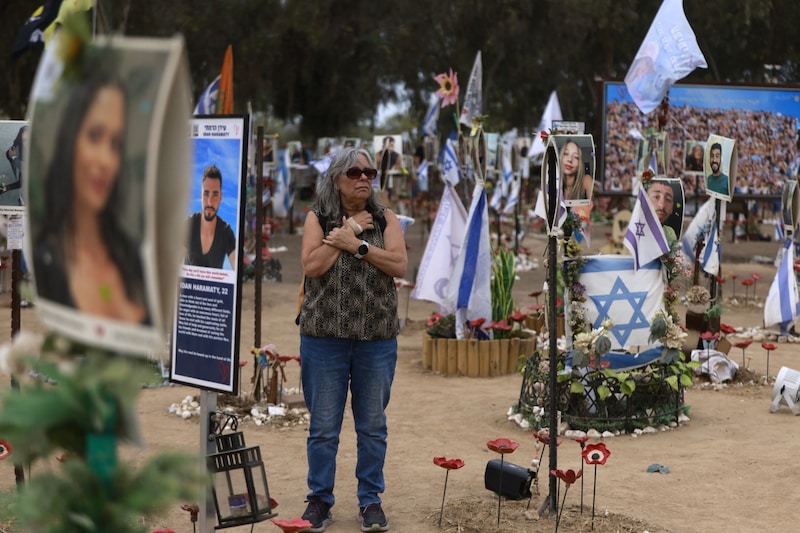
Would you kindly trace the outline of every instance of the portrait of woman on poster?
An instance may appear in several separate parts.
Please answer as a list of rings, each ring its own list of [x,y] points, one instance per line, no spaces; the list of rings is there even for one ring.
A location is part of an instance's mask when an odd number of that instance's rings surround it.
[[[561,180],[563,188],[565,201],[576,200],[587,200],[591,199],[593,184],[593,179],[591,175],[586,173],[581,149],[574,140],[568,139],[561,148],[559,156],[559,161],[561,169]]]
[[[686,149],[687,155],[685,161],[685,171],[690,172],[702,172],[704,163],[704,145],[697,143],[686,143]]]
[[[40,225],[34,237],[34,273],[38,297],[93,315],[134,324],[150,324],[150,317],[146,300],[143,268],[137,245],[124,229],[119,217],[130,198],[123,198],[122,187],[128,113],[126,88],[114,74],[94,68],[82,82],[71,89],[55,137],[52,157],[43,176],[44,202]]]

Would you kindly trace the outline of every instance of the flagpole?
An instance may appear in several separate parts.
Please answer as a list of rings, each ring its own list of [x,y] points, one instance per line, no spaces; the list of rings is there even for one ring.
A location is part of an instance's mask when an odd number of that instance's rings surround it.
[[[558,426],[557,422],[558,410],[558,387],[557,378],[558,352],[557,341],[558,337],[557,328],[557,237],[554,231],[550,231],[548,239],[548,296],[549,334],[549,393],[550,401],[549,424],[550,445],[549,450],[549,464],[548,473],[558,469],[557,446],[552,444],[557,443]],[[551,175],[548,180],[548,196],[547,217],[553,216],[551,226],[557,225],[559,205],[559,198],[555,173],[557,163],[555,150],[546,151],[546,157],[551,160],[545,163]],[[549,509],[551,514],[557,512],[557,477],[548,474],[549,484]]]

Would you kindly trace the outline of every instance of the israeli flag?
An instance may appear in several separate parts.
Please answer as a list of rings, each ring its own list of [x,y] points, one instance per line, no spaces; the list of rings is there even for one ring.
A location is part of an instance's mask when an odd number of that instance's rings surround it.
[[[442,162],[442,178],[446,183],[454,186],[458,184],[461,179],[461,172],[453,142],[449,138],[447,140],[441,154]]]
[[[684,233],[681,242],[682,251],[687,261],[693,262],[695,257],[697,244],[701,238],[705,239],[709,232],[716,218],[715,209],[715,198],[710,198],[701,207],[695,215],[689,226]]]
[[[701,268],[707,273],[715,276],[719,274],[720,258],[720,243],[718,227],[718,220],[713,223],[712,229],[707,238],[701,255]]]
[[[785,231],[783,222],[781,218],[777,218],[775,222],[775,233],[774,240],[777,242],[782,242],[785,238]]]
[[[425,160],[423,160],[417,169],[417,187],[419,191],[423,192],[427,192],[429,188],[428,183],[428,162]]]
[[[447,287],[455,267],[467,224],[467,212],[458,196],[451,185],[446,185],[443,193],[423,255],[414,290],[411,294],[411,298],[431,301],[440,305],[440,311],[444,314],[450,314],[455,312],[455,307],[450,308],[446,307]]]
[[[647,346],[650,333],[650,322],[657,311],[663,307],[663,294],[666,289],[660,261],[653,261],[636,268],[633,257],[613,255],[587,256],[579,280],[585,288],[587,321],[595,328],[600,328],[604,319],[610,318],[614,324],[611,330],[612,349],[628,349],[634,346]]]
[[[468,215],[467,228],[451,278],[448,284],[446,302],[447,306],[455,308],[457,338],[464,339],[464,325],[468,322],[482,317],[488,321],[492,319],[492,309],[490,281],[491,277],[491,250],[489,233],[488,208],[485,188],[476,182]]]
[[[631,253],[635,261],[635,270],[669,252],[670,248],[662,226],[643,188],[638,193],[637,200],[625,236],[623,244]]]
[[[215,114],[219,91],[220,75],[218,75],[207,87],[200,97],[193,112],[194,115],[208,115]]]
[[[437,131],[437,125],[439,117],[440,103],[439,98],[436,98],[427,111],[422,123],[421,132],[423,136],[435,136]]]
[[[294,191],[291,185],[290,166],[290,157],[288,149],[281,149],[278,155],[278,165],[276,173],[275,188],[273,200],[273,212],[276,217],[281,218],[287,218],[290,214],[294,198]]]
[[[778,324],[788,325],[794,322],[800,314],[798,307],[798,287],[794,269],[794,250],[792,239],[786,239],[779,254],[783,254],[778,270],[770,288],[764,307],[764,322],[767,327]]]

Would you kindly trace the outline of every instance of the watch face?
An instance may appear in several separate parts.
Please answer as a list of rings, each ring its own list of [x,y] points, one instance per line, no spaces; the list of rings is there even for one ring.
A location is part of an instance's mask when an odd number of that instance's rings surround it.
[[[363,255],[367,254],[369,250],[369,246],[367,244],[363,243],[359,246],[358,250],[358,254],[363,256]]]

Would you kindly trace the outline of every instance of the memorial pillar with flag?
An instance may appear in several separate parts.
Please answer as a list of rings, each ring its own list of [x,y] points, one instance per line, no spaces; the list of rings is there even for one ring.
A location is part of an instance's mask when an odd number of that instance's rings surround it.
[[[797,280],[794,270],[794,247],[792,238],[787,238],[784,242],[780,253],[783,257],[780,257],[779,266],[769,291],[764,307],[764,325],[767,327],[778,324],[780,325],[782,334],[786,334],[791,326],[800,314],[798,307],[798,289]]]

